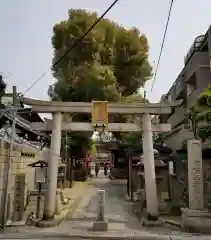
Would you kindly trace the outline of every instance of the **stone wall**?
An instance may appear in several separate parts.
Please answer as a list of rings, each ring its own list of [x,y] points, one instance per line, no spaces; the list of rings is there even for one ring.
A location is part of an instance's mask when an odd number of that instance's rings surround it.
[[[175,165],[175,175],[171,175],[171,185],[172,199],[172,203],[174,207],[188,207],[188,175],[187,160],[178,160]],[[204,200],[205,208],[207,208],[211,209],[211,159],[203,159],[203,164],[204,184]]]
[[[14,144],[13,151],[12,156],[11,154],[12,160],[12,164],[8,192],[7,215],[7,219],[20,220],[22,214],[27,203],[27,196],[29,191],[33,190],[35,185],[34,182],[34,169],[28,166],[28,164],[35,162],[41,159],[41,151],[37,149],[27,145],[23,144]],[[10,144],[4,140],[0,140],[0,199],[2,198],[2,194],[4,190],[5,184],[5,172],[7,171],[9,155]],[[2,204],[0,201],[0,206]]]

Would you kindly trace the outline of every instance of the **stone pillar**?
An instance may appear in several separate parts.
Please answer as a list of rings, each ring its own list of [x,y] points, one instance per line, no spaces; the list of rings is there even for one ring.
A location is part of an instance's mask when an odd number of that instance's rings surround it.
[[[158,216],[158,205],[157,194],[156,183],[155,168],[154,159],[153,142],[152,129],[151,122],[151,118],[149,114],[143,114],[142,119],[143,134],[142,132],[143,147],[144,167],[145,181],[146,201],[147,209],[148,219],[157,220]]]
[[[98,190],[98,204],[97,208],[98,206],[97,213],[97,219],[93,224],[93,231],[107,231],[108,227],[108,225],[107,221],[105,221],[104,211],[105,205],[105,190]]]
[[[60,113],[55,113],[53,117],[53,123],[51,139],[51,143],[49,156],[50,156],[48,164],[47,188],[46,192],[44,208],[43,219],[45,220],[52,219],[54,215],[56,198],[57,180],[58,169],[60,157],[61,138],[61,134],[62,114]]]
[[[191,140],[189,141],[188,142],[188,184],[189,194],[189,209],[194,210],[200,210],[204,209],[204,205],[203,186],[203,178],[202,157],[202,153],[201,142],[197,140]]]
[[[56,193],[56,197],[55,208],[55,212],[53,213],[57,214],[60,214],[62,209],[62,207],[60,195],[60,190],[57,190]]]
[[[99,197],[98,202],[98,213],[97,220],[99,221],[103,221],[105,220],[104,217],[105,199],[105,190],[98,190],[98,199]]]
[[[187,145],[188,147],[188,179],[189,201],[189,208],[185,208],[181,209],[182,213],[182,225],[184,230],[196,232],[207,233],[211,233],[211,220],[207,217],[211,217],[211,213],[206,209],[204,209],[204,203],[203,180],[203,173],[202,152],[201,141],[193,139],[195,140],[189,140]]]

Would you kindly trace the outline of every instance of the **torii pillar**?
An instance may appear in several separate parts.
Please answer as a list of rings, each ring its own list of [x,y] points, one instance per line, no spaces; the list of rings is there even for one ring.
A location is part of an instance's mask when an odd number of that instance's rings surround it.
[[[61,137],[62,114],[60,113],[55,113],[53,116],[53,121],[51,140],[50,150],[49,157],[48,165],[47,180],[47,188],[45,198],[44,211],[43,215],[43,219],[46,220],[52,219],[54,216],[56,199],[57,179],[59,162],[60,158]]]
[[[142,123],[143,131],[142,135],[143,145],[144,168],[145,180],[145,185],[147,212],[147,216],[148,220],[157,220],[158,218],[158,202],[157,197],[156,180],[155,171],[154,156],[152,127],[150,114],[149,114],[144,113],[142,117]]]

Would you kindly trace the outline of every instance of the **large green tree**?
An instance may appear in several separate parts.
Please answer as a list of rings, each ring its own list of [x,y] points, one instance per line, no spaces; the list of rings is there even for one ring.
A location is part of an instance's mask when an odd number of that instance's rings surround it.
[[[151,76],[151,67],[148,61],[148,45],[147,38],[134,28],[128,30],[121,26],[107,19],[103,19],[98,24],[76,47],[57,64],[52,68],[53,76],[57,81],[49,87],[48,93],[52,100],[67,101],[78,101],[89,102],[93,100],[124,101],[131,99],[136,102],[140,97],[138,91]],[[65,53],[91,26],[97,19],[97,14],[88,12],[80,9],[72,9],[68,11],[68,19],[56,24],[53,29],[52,43],[54,52],[53,60],[53,64],[57,62]],[[78,120],[82,119],[89,120],[89,116],[74,116]]]
[[[202,141],[211,140],[211,109],[210,111],[211,103],[211,84],[209,84],[208,87],[203,90],[199,96],[199,97],[195,103],[188,111],[188,115],[191,122],[192,129],[194,133],[195,139],[200,138]]]
[[[211,109],[210,111],[211,103],[211,84],[209,84],[207,88],[206,87],[200,95],[197,101],[197,105],[198,113],[196,117],[196,120],[198,124],[198,136],[204,141],[209,140],[207,139],[211,140]]]

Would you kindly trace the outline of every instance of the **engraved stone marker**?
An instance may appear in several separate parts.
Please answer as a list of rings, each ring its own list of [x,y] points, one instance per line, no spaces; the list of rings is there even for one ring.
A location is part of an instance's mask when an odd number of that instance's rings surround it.
[[[92,230],[95,231],[107,231],[108,229],[108,223],[109,222],[105,221],[104,211],[105,205],[105,190],[98,190],[98,202],[97,217],[96,221],[94,221]]]
[[[16,221],[21,221],[23,216],[24,210],[24,201],[25,183],[25,174],[20,174],[15,176],[15,190],[14,203],[14,207],[13,220]]]
[[[201,142],[198,140],[189,140],[188,143],[188,181],[189,203],[189,208],[181,208],[182,215],[181,219],[181,223],[183,230],[197,233],[207,233],[205,234],[211,233],[211,227],[210,220],[211,214],[208,209],[204,209],[203,183],[202,152]]]
[[[97,220],[102,221],[104,221],[104,215],[105,199],[105,190],[98,190],[98,199],[99,197],[98,202],[98,213]]]
[[[199,210],[204,208],[203,189],[203,179],[202,158],[202,153],[201,142],[198,140],[189,140],[188,143],[188,179],[189,199],[189,209],[195,210]]]

